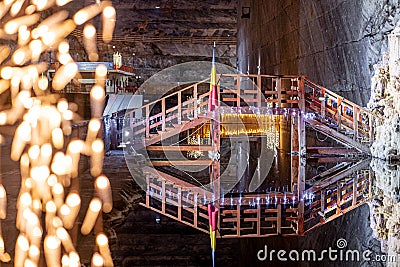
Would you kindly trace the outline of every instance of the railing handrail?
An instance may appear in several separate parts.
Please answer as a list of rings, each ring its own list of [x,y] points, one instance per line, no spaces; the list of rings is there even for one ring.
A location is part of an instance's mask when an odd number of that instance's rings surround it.
[[[190,87],[195,87],[195,86],[203,83],[210,79],[211,78],[207,78],[203,80],[190,85],[178,91],[172,93],[168,95],[156,100],[146,104],[138,108],[136,108],[130,111],[130,113],[138,111],[144,109],[142,108],[150,107],[150,106],[162,101],[162,99],[165,99],[173,96],[173,95],[181,93],[186,90],[192,88]]]

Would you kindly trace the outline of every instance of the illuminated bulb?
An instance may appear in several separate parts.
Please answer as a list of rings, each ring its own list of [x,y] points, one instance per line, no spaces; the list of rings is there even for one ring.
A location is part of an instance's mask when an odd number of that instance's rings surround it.
[[[106,77],[107,73],[107,69],[105,65],[103,64],[99,64],[96,68],[96,76],[102,77]]]
[[[29,258],[32,259],[33,262],[38,262],[40,257],[40,251],[38,247],[39,246],[34,245],[30,245],[29,251],[28,254]]]
[[[14,262],[14,266],[23,266],[23,264],[28,255],[29,248],[29,244],[28,240],[24,235],[20,234],[19,235],[16,242],[15,253]]]
[[[46,0],[37,0],[37,4],[36,5],[38,10],[41,11],[39,10],[44,10],[47,5],[48,1]]]
[[[72,120],[73,116],[73,112],[70,110],[66,110],[62,115],[64,119],[69,121]]]
[[[74,75],[75,77],[76,72],[78,71],[78,67],[76,63],[68,63],[65,67],[65,72],[69,74],[73,74],[72,78]]]
[[[69,151],[74,154],[81,153],[83,150],[84,146],[84,142],[81,140],[73,140],[73,142],[72,140],[68,146]]]
[[[58,48],[58,51],[63,54],[65,54],[69,52],[69,45],[67,41],[63,41],[59,44]]]
[[[66,230],[62,227],[58,227],[56,231],[57,238],[58,237],[61,241],[63,246],[66,252],[68,252],[68,253],[74,250],[74,247],[70,236]]]
[[[10,21],[5,24],[4,29],[6,33],[11,35],[17,32],[18,28],[18,23],[14,21]]]
[[[64,142],[63,133],[61,128],[55,128],[52,132],[52,142],[55,148],[60,149],[63,147]]]
[[[59,239],[55,236],[47,235],[44,241],[44,252],[47,265],[48,266],[52,266],[57,267],[55,266],[60,266],[61,256],[61,243]]]
[[[60,63],[64,65],[68,64],[68,63],[73,61],[72,57],[68,54],[60,54],[59,56],[58,54],[58,59]]]
[[[16,51],[15,51],[12,57],[13,62],[17,65],[21,65],[25,62],[25,58],[26,56],[25,51],[24,51],[20,49]]]
[[[59,6],[63,6],[72,1],[73,0],[56,0],[56,4]]]
[[[4,112],[0,112],[0,125],[2,125],[6,124],[7,120],[7,114]]]
[[[112,260],[108,244],[108,239],[106,235],[102,233],[99,233],[96,237],[96,242],[99,248],[99,251],[103,258],[104,258],[104,265],[107,266],[114,266]]]
[[[113,203],[112,202],[112,194],[109,180],[106,176],[102,175],[96,179],[95,184],[96,189],[99,195],[103,202],[103,209],[105,213],[111,212]]]
[[[31,175],[32,179],[37,180],[45,180],[50,174],[50,170],[48,166],[40,166],[36,167],[33,167],[31,170]]]
[[[94,26],[90,24],[91,25],[86,25],[84,28],[83,33],[85,37],[89,39],[94,37],[96,33],[96,30]]]
[[[76,267],[74,266],[79,267],[80,265],[80,258],[77,252],[73,251],[72,250],[69,254],[70,261],[71,267]]]
[[[101,86],[95,85],[91,90],[90,95],[91,93],[91,97],[95,100],[102,100],[104,98],[105,94],[104,90]]]
[[[87,21],[89,15],[87,11],[85,10],[81,10],[79,11],[75,14],[73,18],[74,22],[78,25],[81,25]]]
[[[46,143],[42,145],[40,149],[41,158],[47,162],[49,161],[51,156],[52,156],[52,146],[48,143]]]
[[[85,235],[89,234],[92,230],[94,226],[102,206],[101,200],[98,198],[93,198],[90,203],[81,228],[81,232],[84,236]]]
[[[115,16],[116,12],[115,13],[115,8],[111,6],[106,6],[108,7],[105,7],[103,11],[103,15],[107,18],[113,18]]]
[[[103,152],[104,146],[103,141],[99,139],[98,139],[94,141],[93,141],[92,145],[92,149],[94,153],[99,153]]]
[[[68,103],[65,99],[61,99],[57,104],[57,109],[60,110],[58,111],[62,113],[68,110]]]
[[[25,10],[25,14],[30,15],[34,13],[36,9],[37,8],[33,5],[28,5],[30,6],[27,6]]]
[[[64,216],[63,218],[63,222],[66,229],[70,229],[74,226],[75,220],[79,212],[81,201],[80,196],[76,193],[70,193],[67,197],[65,202],[67,202],[62,207],[65,205],[67,206],[69,210],[69,214]]]
[[[97,119],[91,119],[89,123],[89,130],[94,132],[98,132],[101,126],[101,124],[99,120]]]
[[[39,156],[40,152],[40,149],[38,145],[34,145],[30,147],[28,151],[28,155],[31,160],[37,160]]]
[[[38,88],[44,91],[47,90],[48,86],[48,81],[47,77],[42,76],[39,80],[38,83]]]
[[[0,219],[4,219],[6,218],[7,206],[7,200],[6,191],[3,185],[0,185]]]
[[[58,208],[59,208],[63,205],[64,195],[64,188],[61,183],[57,183],[53,186],[52,191],[52,193],[54,198],[54,202],[57,207]]]
[[[0,73],[2,78],[5,79],[10,80],[12,78],[13,72],[13,68],[8,66],[2,68]]]
[[[95,267],[103,267],[104,265],[104,261],[103,257],[98,253],[96,251],[93,255],[92,260],[92,266]]]
[[[58,179],[56,175],[52,174],[48,177],[47,182],[50,187],[53,187],[58,181]]]
[[[68,255],[63,255],[61,261],[62,267],[70,267],[70,261]]]

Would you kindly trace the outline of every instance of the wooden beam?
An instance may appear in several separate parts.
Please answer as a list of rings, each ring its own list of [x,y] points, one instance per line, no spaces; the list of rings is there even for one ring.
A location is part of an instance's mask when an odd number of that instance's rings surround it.
[[[316,129],[328,136],[336,140],[345,145],[351,146],[366,154],[370,155],[370,151],[369,147],[366,146],[333,129],[313,119],[308,119],[306,122],[313,126]]]
[[[330,155],[335,154],[337,155],[350,154],[358,153],[360,151],[354,148],[342,147],[307,147],[307,153],[316,154]]]
[[[146,149],[149,151],[212,151],[212,146],[202,145],[176,145],[172,146],[164,145],[165,146],[159,145],[151,145],[153,146],[148,146]]]
[[[162,166],[208,166],[212,164],[214,162],[208,159],[199,159],[197,160],[157,160],[149,162],[149,166],[161,167]]]

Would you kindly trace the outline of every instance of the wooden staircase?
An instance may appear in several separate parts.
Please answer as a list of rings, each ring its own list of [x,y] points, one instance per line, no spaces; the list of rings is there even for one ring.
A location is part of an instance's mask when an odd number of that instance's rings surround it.
[[[219,140],[210,141],[210,145],[171,145],[167,140],[182,133],[213,121],[217,123],[216,135],[219,139],[219,122],[223,113],[240,114],[278,114],[292,117],[292,185],[291,192],[279,192],[224,194],[219,193],[219,180],[215,178],[215,173],[219,174],[219,158],[203,158],[196,160],[171,160],[149,159],[148,166],[142,168],[146,181],[146,200],[142,205],[152,210],[181,222],[205,233],[209,233],[207,203],[212,203],[219,208],[218,227],[217,237],[255,237],[277,235],[303,235],[315,228],[366,202],[369,198],[370,187],[369,166],[365,161],[345,170],[327,171],[323,176],[312,179],[311,188],[306,188],[305,169],[304,162],[309,151],[327,151],[332,148],[308,148],[305,137],[308,126],[341,143],[345,147],[332,149],[341,153],[358,153],[366,156],[370,155],[369,146],[373,140],[373,119],[367,110],[312,82],[302,76],[247,75],[231,75],[219,74],[217,78],[219,97],[221,107],[214,112],[207,112],[209,91],[208,79],[191,85],[137,109],[125,112],[124,126],[119,133],[125,146],[129,146],[136,151],[178,151],[198,150],[206,153],[219,152]],[[199,165],[210,166],[214,174],[210,174],[210,187],[199,187],[181,179],[176,175],[158,170],[152,167],[177,166],[183,165]]]

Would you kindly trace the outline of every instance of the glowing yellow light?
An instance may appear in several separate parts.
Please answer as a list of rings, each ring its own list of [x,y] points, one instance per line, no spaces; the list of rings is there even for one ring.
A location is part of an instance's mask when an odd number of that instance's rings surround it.
[[[116,12],[115,13],[115,8],[111,6],[106,6],[108,7],[105,7],[103,11],[103,15],[107,18],[113,18],[115,16]]]
[[[68,103],[66,99],[60,99],[58,103],[57,102],[57,107],[59,111],[60,112],[62,113],[66,111],[67,109],[68,111]]]
[[[48,81],[47,77],[43,76],[39,79],[38,84],[39,89],[43,90],[43,91],[47,90],[48,86]]]
[[[70,207],[75,207],[80,205],[81,201],[81,200],[78,194],[75,193],[71,193],[71,195],[70,193],[66,199],[66,204]]]
[[[10,79],[12,78],[13,72],[13,68],[11,67],[6,66],[1,69],[1,73],[0,74],[3,79],[11,80]]]
[[[65,120],[72,120],[73,116],[73,112],[70,110],[66,110],[62,115]]]
[[[34,13],[36,9],[37,8],[33,5],[28,5],[30,6],[27,6],[25,10],[25,14],[30,15]]]
[[[51,31],[48,31],[44,33],[42,37],[42,40],[45,45],[50,46],[54,43],[56,37],[55,33]]]
[[[99,120],[97,119],[91,119],[88,126],[89,126],[89,130],[94,132],[98,132],[101,126],[101,124]]]
[[[19,235],[18,239],[17,240],[17,244],[20,249],[27,252],[29,249],[29,243],[27,238],[23,235]]]
[[[84,146],[84,142],[81,140],[75,140],[71,141],[68,147],[72,154],[73,153],[79,153],[83,150]]]
[[[12,57],[13,62],[17,65],[21,65],[25,62],[25,58],[26,56],[25,51],[24,51],[20,49],[16,51],[15,51]]]
[[[92,97],[96,100],[101,100],[105,97],[105,93],[103,88],[101,86],[95,85],[91,90],[90,95],[91,93],[91,97]]]
[[[52,146],[48,143],[41,145],[41,156],[44,157],[50,157],[52,154]]]
[[[101,153],[103,151],[104,147],[103,141],[98,139],[94,141],[93,141],[92,145],[92,149],[94,153]]]
[[[62,41],[58,46],[58,51],[63,54],[68,53],[69,51],[69,43],[65,41]]]
[[[73,77],[74,76],[75,76],[78,70],[78,67],[76,63],[68,63],[65,67],[65,72],[69,74],[69,75]]]
[[[104,260],[102,256],[98,253],[97,252],[93,254],[92,261],[92,265],[96,267],[100,267],[104,265]]]
[[[11,35],[12,34],[16,33],[18,29],[18,23],[14,21],[10,21],[5,24],[4,29],[6,33]]]
[[[63,6],[72,1],[73,0],[56,0],[56,4],[59,6]]]
[[[38,145],[33,145],[35,146],[31,146],[28,151],[28,156],[29,156],[31,160],[35,160],[38,159],[40,153],[40,149]]]
[[[50,187],[53,187],[58,181],[58,179],[56,175],[52,174],[48,177],[47,182]]]
[[[87,21],[89,15],[87,11],[85,10],[81,10],[79,11],[75,14],[73,18],[74,22],[78,25],[81,25]]]
[[[97,76],[102,77],[106,77],[107,73],[107,69],[105,65],[103,64],[99,64],[96,68],[96,72],[95,72]]]
[[[94,37],[96,33],[96,30],[94,26],[92,25],[86,25],[84,28],[83,33],[85,37],[85,38],[89,38],[89,39]]]
[[[65,65],[73,61],[72,57],[68,54],[59,54],[58,57],[59,62],[64,65]]]

